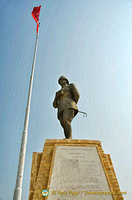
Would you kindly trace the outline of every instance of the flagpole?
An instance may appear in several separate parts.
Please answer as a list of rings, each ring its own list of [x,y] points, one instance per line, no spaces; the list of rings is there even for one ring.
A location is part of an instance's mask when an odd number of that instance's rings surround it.
[[[27,105],[25,115],[24,126],[22,135],[21,146],[19,158],[18,171],[17,170],[16,186],[14,192],[13,200],[21,200],[22,190],[22,183],[23,179],[24,167],[26,151],[27,140],[28,130],[29,119],[30,109],[31,98],[33,82],[34,74],[35,65],[37,49],[38,41],[38,31],[36,34],[36,39],[34,53],[33,59],[32,68],[30,79],[29,89],[28,94]]]

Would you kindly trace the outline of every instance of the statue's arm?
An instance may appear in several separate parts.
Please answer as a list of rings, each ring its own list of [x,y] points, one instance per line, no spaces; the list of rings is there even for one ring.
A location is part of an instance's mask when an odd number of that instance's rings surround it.
[[[58,93],[57,91],[53,102],[53,106],[54,108],[58,108],[59,104],[59,98],[62,93],[62,90],[59,90]]]
[[[53,107],[56,108],[58,107],[57,100],[57,96],[56,94],[53,102]]]
[[[71,91],[73,96],[76,103],[78,102],[80,96],[78,91],[75,85],[76,84],[70,84]]]

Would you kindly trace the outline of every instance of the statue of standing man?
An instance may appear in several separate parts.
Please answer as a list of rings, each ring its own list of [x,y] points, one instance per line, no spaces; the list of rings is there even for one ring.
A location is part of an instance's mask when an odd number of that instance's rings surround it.
[[[58,82],[61,86],[61,89],[57,92],[56,93],[53,103],[53,107],[56,108],[58,108],[58,118],[62,127],[63,127],[66,140],[67,139],[71,139],[72,137],[72,133],[71,122],[74,117],[75,117],[78,112],[77,103],[79,99],[79,93],[75,85],[73,84],[69,84],[69,82],[67,78],[63,76],[61,76],[58,81]]]

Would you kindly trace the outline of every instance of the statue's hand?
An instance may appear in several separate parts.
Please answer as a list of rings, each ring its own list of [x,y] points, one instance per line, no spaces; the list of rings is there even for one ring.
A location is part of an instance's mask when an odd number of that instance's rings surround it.
[[[60,91],[56,92],[56,97],[58,97],[64,93],[62,90],[58,90]]]

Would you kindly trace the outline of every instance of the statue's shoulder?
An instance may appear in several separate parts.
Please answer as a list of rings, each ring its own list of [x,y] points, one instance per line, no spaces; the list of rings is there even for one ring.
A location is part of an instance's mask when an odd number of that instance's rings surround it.
[[[70,83],[69,86],[71,89],[77,89],[75,84],[74,83]]]
[[[74,83],[70,83],[69,86],[72,87],[76,87]]]
[[[75,84],[71,83],[69,84],[70,86],[70,88],[72,92],[73,93],[80,95],[79,94],[78,90]]]

